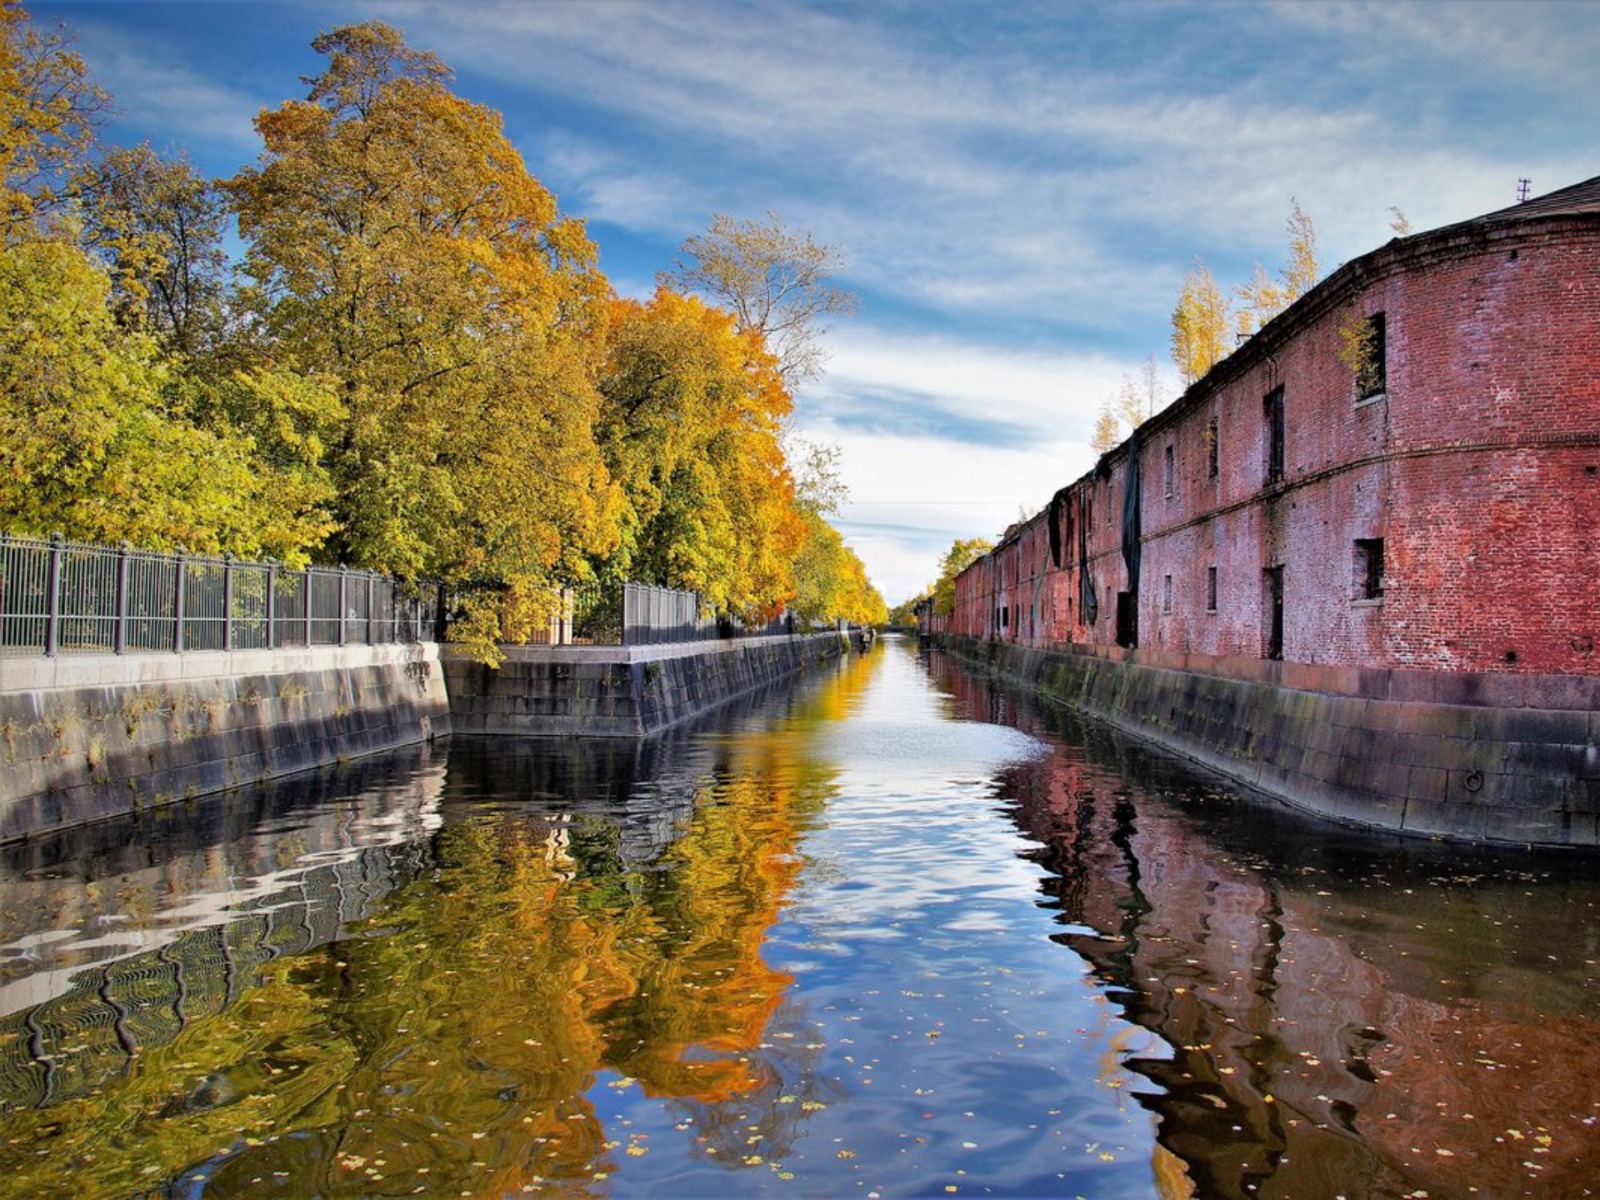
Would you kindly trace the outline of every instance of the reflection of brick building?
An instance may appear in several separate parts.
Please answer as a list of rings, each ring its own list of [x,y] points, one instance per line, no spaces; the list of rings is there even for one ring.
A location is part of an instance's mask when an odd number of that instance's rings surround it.
[[[1594,884],[1565,885],[1552,873],[1532,892],[1525,873],[1463,862],[1460,852],[1419,845],[1411,858],[1351,841],[1324,849],[1295,814],[1240,805],[1139,754],[1138,744],[1056,711],[1067,738],[1052,737],[1045,718],[960,671],[947,671],[935,654],[934,673],[967,720],[1004,720],[1054,743],[1054,753],[1008,769],[1000,788],[1052,877],[1045,886],[1064,928],[1057,938],[1084,958],[1129,1019],[1159,1034],[1171,1053],[1129,1062],[1162,1089],[1139,1098],[1160,1118],[1160,1141],[1181,1159],[1201,1195],[1224,1197],[1440,1196],[1577,1196],[1595,1177],[1600,1131],[1600,1022],[1589,994],[1594,972],[1592,939],[1528,945],[1526,930],[1550,927],[1556,913],[1587,908]]]
[[[1193,698],[1193,676],[1243,685],[1205,693],[1205,704],[1262,709],[1253,686],[1396,705],[1386,727],[1436,740],[1356,755],[1296,730],[1293,712],[1257,729],[1251,749],[1218,744],[1203,715],[1169,714],[1175,738],[1219,767],[1315,808],[1380,824],[1467,837],[1596,844],[1600,762],[1587,713],[1600,707],[1600,529],[1593,515],[1600,500],[1600,177],[1526,204],[1390,243],[1341,267],[1209,373],[957,579],[951,636],[1173,672],[1170,686],[1152,689],[1159,710],[1174,688]],[[1523,716],[1502,724],[1465,715],[1471,709]],[[1313,723],[1368,730],[1321,710]],[[1464,754],[1470,740],[1496,746],[1486,758]],[[1331,782],[1343,795],[1322,803],[1316,793]],[[1266,756],[1276,769],[1239,766]]]

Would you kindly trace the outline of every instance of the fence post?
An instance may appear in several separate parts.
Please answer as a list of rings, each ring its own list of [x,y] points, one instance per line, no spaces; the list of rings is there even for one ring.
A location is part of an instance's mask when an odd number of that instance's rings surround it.
[[[338,600],[339,630],[338,645],[342,647],[346,644],[346,624],[347,582],[348,576],[347,567],[341,564],[339,570],[339,591]]]
[[[185,556],[181,546],[175,557],[175,582],[174,605],[175,626],[173,641],[173,647],[175,654],[184,652],[185,593]]]
[[[313,627],[312,619],[313,607],[313,588],[312,567],[308,565],[302,572],[303,576],[302,591],[304,615],[304,645],[308,650],[312,647]]]
[[[366,645],[374,645],[373,632],[373,593],[374,573],[370,569],[366,573]]]
[[[234,579],[234,562],[232,552],[224,553],[223,581],[224,629],[223,648],[224,652],[231,652],[234,648],[233,625]]]
[[[130,543],[125,539],[120,542],[117,555],[118,563],[116,598],[117,614],[113,638],[113,653],[120,655],[125,653],[127,644],[128,597],[130,564],[129,555]]]
[[[56,656],[59,646],[60,604],[63,546],[63,535],[57,532],[51,534],[47,573],[47,602],[45,636],[45,652],[47,656]]]
[[[267,562],[266,597],[265,609],[266,625],[265,648],[270,651],[275,649],[276,570],[276,562],[269,558]]]

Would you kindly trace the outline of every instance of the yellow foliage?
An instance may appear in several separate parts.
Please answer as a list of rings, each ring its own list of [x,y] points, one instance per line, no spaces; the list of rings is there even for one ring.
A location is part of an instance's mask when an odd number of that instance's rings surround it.
[[[1229,316],[1227,300],[1206,265],[1198,260],[1187,276],[1177,305],[1172,315],[1172,356],[1185,387],[1197,381],[1228,353]]]
[[[807,536],[780,438],[792,401],[758,332],[740,332],[730,315],[662,287],[647,305],[621,299],[612,304],[607,355],[599,383],[605,406],[597,429],[607,465],[626,496],[622,546],[612,568],[645,582],[699,592],[711,609],[749,619],[771,616],[794,594],[793,564]]]

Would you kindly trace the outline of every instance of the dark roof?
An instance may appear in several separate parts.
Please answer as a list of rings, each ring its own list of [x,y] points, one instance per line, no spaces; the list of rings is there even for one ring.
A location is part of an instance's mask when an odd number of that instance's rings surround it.
[[[1468,224],[1498,224],[1513,221],[1567,215],[1600,213],[1600,176],[1473,219]]]

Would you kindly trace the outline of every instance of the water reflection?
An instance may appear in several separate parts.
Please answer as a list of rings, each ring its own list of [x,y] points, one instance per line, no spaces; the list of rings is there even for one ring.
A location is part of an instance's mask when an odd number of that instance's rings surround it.
[[[760,946],[801,866],[796,840],[829,789],[826,772],[792,758],[801,740],[739,738],[736,727],[635,743],[457,742],[445,767],[382,759],[339,777],[352,794],[328,795],[316,779],[274,789],[245,829],[221,808],[193,822],[163,817],[160,829],[99,828],[12,851],[4,868],[9,1013],[0,1024],[0,1102],[7,1116],[0,1168],[27,1194],[130,1194],[166,1180],[173,1191],[269,1191],[287,1195],[405,1191],[605,1190],[605,1180],[650,1145],[606,1128],[595,1096],[613,1089],[672,1101],[703,1153],[741,1162],[754,1129],[775,1148],[816,1102],[806,1066],[816,1047],[788,1032],[763,1041],[792,976],[765,963]],[[847,671],[809,694],[813,721],[865,676]],[[776,696],[744,720],[798,719],[793,698]]]
[[[16,1194],[701,1196],[730,1194],[1297,1197],[1587,1195],[1599,1133],[1596,871],[1580,858],[1531,860],[1340,831],[1240,797],[1149,752],[894,643],[715,723],[641,743],[468,740],[173,813],[0,852],[0,1170]]]
[[[1342,830],[1231,792],[1101,729],[987,685],[933,655],[932,673],[969,719],[1002,720],[1055,741],[1055,754],[1007,773],[1015,820],[1041,843],[1035,858],[1051,871],[1044,891],[1066,928],[1058,937],[1093,965],[1131,1019],[1161,1035],[1165,1054],[1130,1058],[1127,1065],[1161,1087],[1139,1098],[1159,1116],[1162,1143],[1182,1160],[1198,1193],[1207,1196],[1586,1196],[1600,1191],[1600,930],[1596,865],[1576,857],[1537,858]]]

